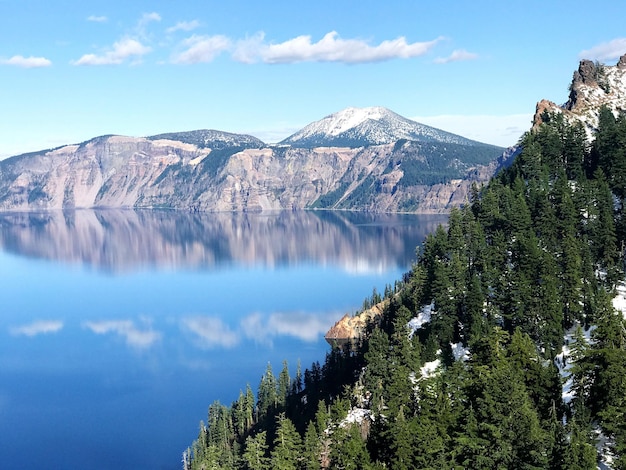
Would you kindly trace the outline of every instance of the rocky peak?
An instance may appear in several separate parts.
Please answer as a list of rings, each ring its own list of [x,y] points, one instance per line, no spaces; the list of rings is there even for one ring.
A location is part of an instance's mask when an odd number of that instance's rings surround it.
[[[626,54],[619,58],[617,65],[613,66],[587,60],[581,60],[578,68],[573,74],[573,78],[569,88],[570,92],[568,100],[564,105],[560,106],[548,100],[541,100],[537,105],[533,123],[533,129],[542,123],[542,115],[546,112],[562,112],[568,122],[579,120],[583,123],[587,131],[588,136],[591,137],[597,127],[599,111],[602,106],[608,106],[615,115],[626,111]]]
[[[581,60],[579,66],[578,70],[574,72],[573,77],[573,84],[584,83],[582,84],[592,85],[597,83],[596,80],[597,79],[600,67],[600,63],[598,66],[593,62],[589,60]]]

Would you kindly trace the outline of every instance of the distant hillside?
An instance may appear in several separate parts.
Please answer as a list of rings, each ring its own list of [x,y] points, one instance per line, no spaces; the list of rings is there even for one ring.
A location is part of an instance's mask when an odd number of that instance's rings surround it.
[[[71,208],[166,208],[196,211],[252,211],[313,208],[363,210],[381,212],[407,212],[440,213],[465,203],[472,183],[484,183],[511,156],[501,148],[482,144],[412,122],[382,108],[369,108],[361,111],[342,112],[326,135],[334,135],[337,139],[317,142],[336,146],[305,148],[302,139],[291,138],[292,145],[268,146],[255,137],[212,130],[202,130],[161,134],[144,138],[117,136],[101,136],[82,143],[10,158],[0,162],[0,210],[8,211]],[[360,145],[338,146],[349,135]]]

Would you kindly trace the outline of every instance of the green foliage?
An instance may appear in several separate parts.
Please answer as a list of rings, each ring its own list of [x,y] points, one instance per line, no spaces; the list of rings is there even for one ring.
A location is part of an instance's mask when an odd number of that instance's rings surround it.
[[[384,311],[356,346],[329,351],[323,364],[315,362],[292,382],[285,362],[277,380],[269,364],[260,382],[255,412],[250,392],[242,393],[230,409],[214,402],[209,411],[209,421],[192,447],[192,468],[342,468],[588,469],[597,468],[598,453],[594,436],[601,432],[614,456],[614,468],[626,468],[626,320],[611,305],[616,283],[624,277],[622,248],[626,243],[626,120],[603,109],[596,141],[589,147],[580,126],[568,124],[562,115],[545,116],[544,124],[522,138],[523,149],[514,163],[479,192],[475,189],[471,205],[451,212],[447,228],[439,227],[420,247],[416,264],[397,286],[386,288],[383,296],[375,292],[363,302],[364,310],[378,303]],[[411,332],[407,324],[427,307],[432,310],[430,320]],[[349,423],[344,419],[354,406],[368,410],[361,423]],[[431,375],[421,373],[423,364],[438,359],[439,368]],[[452,349],[470,348],[469,360],[456,359]],[[571,402],[562,400],[564,379],[571,388]],[[402,153],[413,143],[404,143],[395,150]],[[570,352],[565,360],[559,356],[565,345]],[[591,342],[585,338],[592,325]]]

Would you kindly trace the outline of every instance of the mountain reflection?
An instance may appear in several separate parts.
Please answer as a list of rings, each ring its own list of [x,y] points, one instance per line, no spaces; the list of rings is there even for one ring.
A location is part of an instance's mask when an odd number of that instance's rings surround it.
[[[231,264],[276,267],[312,262],[339,266],[348,273],[380,272],[390,268],[407,268],[415,257],[415,247],[447,217],[439,215],[412,215],[301,211],[268,213],[192,213],[171,211],[98,210],[79,210],[37,213],[0,213],[0,245],[4,251],[24,256],[87,265],[102,270],[116,272],[140,269],[146,267],[169,268],[212,268]]]

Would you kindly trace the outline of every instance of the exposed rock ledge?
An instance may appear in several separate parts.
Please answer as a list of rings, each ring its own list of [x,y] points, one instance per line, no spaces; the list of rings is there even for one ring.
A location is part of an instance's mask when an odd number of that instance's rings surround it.
[[[342,318],[326,333],[325,338],[327,342],[333,346],[341,346],[350,342],[352,343],[356,342],[362,338],[366,332],[368,325],[373,322],[377,322],[380,318],[389,301],[385,300],[366,310],[354,316],[347,314]]]

